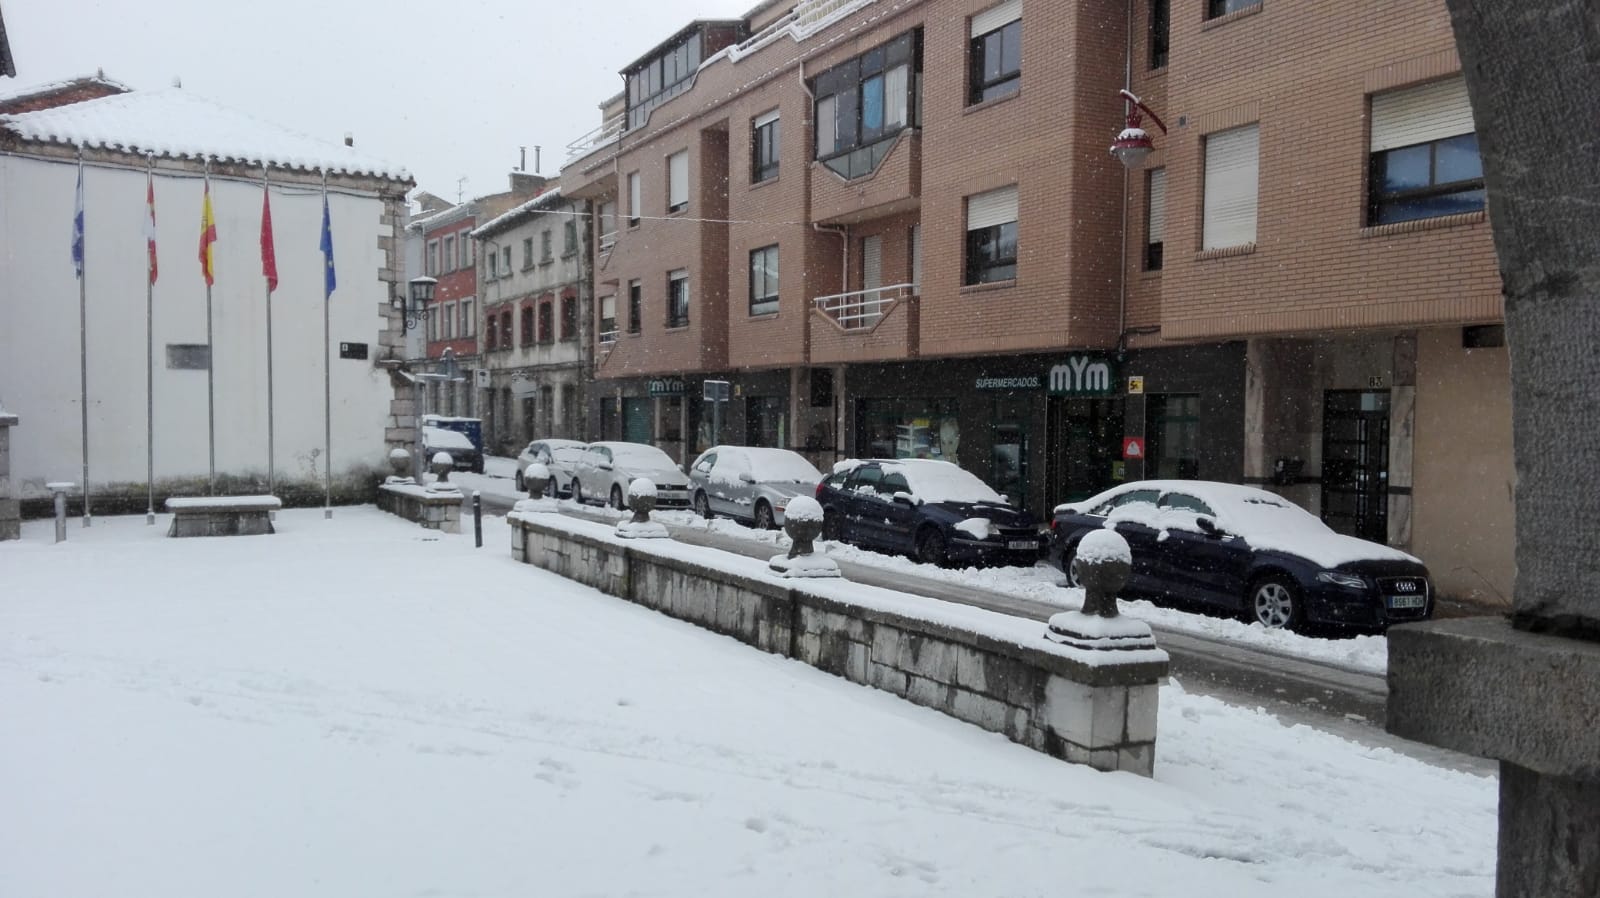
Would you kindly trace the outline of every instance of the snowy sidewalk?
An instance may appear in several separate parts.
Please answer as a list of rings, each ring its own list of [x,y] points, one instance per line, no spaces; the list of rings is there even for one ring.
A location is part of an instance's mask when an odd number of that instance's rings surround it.
[[[0,544],[8,585],[0,604],[0,796],[0,894],[12,898],[89,896],[696,895],[886,895],[1489,896],[1493,892],[1496,784],[1165,688],[1155,781],[1067,765],[931,712],[511,562],[503,520],[486,518],[485,548],[473,551],[470,535],[438,537],[368,508],[339,508],[330,522],[318,510],[282,512],[277,536],[168,541],[140,518],[104,517],[52,547],[49,522],[28,522],[22,542]]]

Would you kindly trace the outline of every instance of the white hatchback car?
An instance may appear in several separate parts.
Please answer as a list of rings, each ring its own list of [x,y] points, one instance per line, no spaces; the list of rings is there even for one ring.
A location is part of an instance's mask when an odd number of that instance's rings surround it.
[[[593,442],[576,465],[572,485],[572,498],[578,501],[595,500],[608,503],[615,508],[625,508],[628,486],[634,479],[647,478],[656,484],[658,492],[658,505],[664,507],[688,507],[690,503],[688,480],[680,468],[665,452],[653,446],[624,442]]]
[[[784,513],[790,499],[800,495],[813,496],[823,475],[800,454],[786,449],[732,446],[718,446],[704,452],[690,468],[689,475],[695,510],[705,518],[720,514],[751,523],[759,529],[772,529],[784,525]]]
[[[550,486],[550,493],[557,497],[569,495],[576,466],[589,445],[580,441],[561,439],[545,439],[531,442],[518,456],[515,477],[516,488],[520,492],[525,491],[524,474],[527,467],[535,463],[543,463],[549,468],[552,478]]]

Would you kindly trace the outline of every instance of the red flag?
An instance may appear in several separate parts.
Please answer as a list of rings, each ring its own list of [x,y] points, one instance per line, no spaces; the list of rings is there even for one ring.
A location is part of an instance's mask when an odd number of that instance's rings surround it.
[[[209,181],[206,181],[203,199],[199,255],[203,277],[207,286],[212,286],[214,282],[213,257],[212,245],[216,242],[217,234],[215,226],[209,189]]]
[[[276,265],[269,196],[264,185],[263,192],[263,205],[260,240],[263,275],[266,279],[269,293],[275,290],[278,284],[278,275]]]
[[[156,282],[158,273],[156,235],[156,224],[153,185],[153,174],[147,171],[147,217],[145,223],[145,234],[147,238],[148,264],[148,279],[150,286]]]

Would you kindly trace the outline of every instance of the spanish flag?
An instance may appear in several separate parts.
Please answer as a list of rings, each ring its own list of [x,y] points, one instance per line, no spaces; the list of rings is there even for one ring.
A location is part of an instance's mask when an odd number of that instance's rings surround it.
[[[199,259],[205,283],[208,287],[214,285],[213,258],[212,246],[216,240],[216,232],[209,190],[209,180],[205,186],[203,201],[199,250]]]

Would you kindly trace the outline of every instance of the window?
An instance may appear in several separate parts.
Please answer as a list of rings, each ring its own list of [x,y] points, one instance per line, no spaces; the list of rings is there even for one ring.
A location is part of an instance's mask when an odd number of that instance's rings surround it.
[[[815,158],[843,177],[854,178],[870,174],[884,158],[899,130],[918,124],[916,83],[920,77],[920,31],[911,31],[819,75],[814,81],[816,136]]]
[[[1146,450],[1147,464],[1144,479],[1199,479],[1199,456],[1198,452],[1200,409],[1199,394],[1154,394],[1147,397]]]
[[[667,328],[687,327],[689,321],[689,289],[687,271],[681,269],[668,273],[668,305]]]
[[[1149,68],[1160,69],[1167,65],[1170,27],[1170,0],[1151,0],[1148,26],[1149,48]]]
[[[498,255],[491,252],[486,258],[487,278],[494,279],[498,277]]]
[[[427,250],[425,258],[425,274],[429,276],[435,276],[440,273],[439,246],[438,241],[429,241],[427,244]]]
[[[688,88],[701,61],[701,34],[697,31],[666,47],[626,73],[627,128],[632,129],[642,126],[648,119],[652,110]]]
[[[969,105],[1015,93],[1020,89],[1021,67],[1021,0],[1008,0],[970,18],[971,38],[969,48]]]
[[[205,344],[166,344],[167,368],[174,370],[207,370],[210,366],[210,357],[211,347]]]
[[[599,246],[601,250],[607,250],[615,244],[616,219],[616,202],[608,201],[600,204],[598,216],[599,220]]]
[[[500,277],[509,277],[512,273],[512,249],[509,245],[502,248],[502,260]]]
[[[535,316],[534,309],[530,306],[526,306],[521,311],[521,344],[525,346],[535,343]]]
[[[576,220],[569,217],[568,221],[564,224],[564,242],[563,257],[575,255],[578,251],[577,226]]]
[[[455,303],[446,303],[443,308],[444,310],[441,317],[441,339],[448,340],[453,339],[455,335],[454,331],[455,321]]]
[[[1017,246],[1017,189],[1014,185],[967,197],[966,259],[964,284],[971,285],[1010,280],[1016,278]]]
[[[541,262],[546,262],[551,261],[553,257],[552,242],[552,233],[548,230],[544,230],[540,236],[541,254],[540,258]]]
[[[668,212],[675,212],[686,208],[688,201],[688,151],[681,151],[667,157],[668,177]]]
[[[578,314],[577,301],[575,297],[564,297],[561,306],[562,315],[561,322],[561,341],[575,341],[578,337]]]
[[[533,241],[530,236],[522,241],[523,257],[523,269],[527,270],[533,267],[534,263]]]
[[[501,347],[505,349],[509,349],[513,347],[513,313],[511,309],[505,309],[500,313],[501,325]]]
[[[459,235],[458,247],[459,251],[458,267],[463,269],[471,267],[474,263],[473,241],[469,230],[462,230]]]
[[[628,286],[628,330],[630,334],[640,334],[642,329],[642,283],[638,280],[631,280]]]
[[[752,123],[751,183],[760,183],[777,176],[779,172],[779,115],[776,109],[755,118]]]
[[[454,270],[456,267],[455,237],[453,235],[443,238],[442,248],[442,271]]]
[[[1258,170],[1258,125],[1250,125],[1205,136],[1205,153],[1202,249],[1208,250],[1255,244],[1257,233]]]
[[[1208,0],[1207,18],[1216,18],[1236,12],[1260,4],[1263,0]]]
[[[911,282],[914,287],[920,287],[922,267],[922,245],[920,223],[910,229]]]
[[[466,298],[459,303],[461,329],[460,334],[464,337],[476,336],[476,322],[474,312],[474,301]]]
[[[749,281],[749,312],[751,316],[775,313],[779,310],[779,246],[774,245],[751,251],[750,256]]]
[[[635,172],[628,175],[629,204],[628,208],[629,218],[628,222],[630,227],[638,225],[640,220],[641,196],[641,186],[639,173]]]
[[[1150,170],[1147,176],[1146,241],[1143,266],[1145,271],[1160,271],[1163,266],[1163,254],[1165,207],[1165,172],[1164,168]]]
[[[427,341],[434,342],[440,340],[439,331],[439,307],[435,306],[427,309]]]
[[[601,298],[601,306],[599,328],[599,340],[603,343],[613,342],[617,337],[616,298],[614,295]]]
[[[1484,182],[1474,122],[1463,79],[1458,77],[1371,97],[1371,145],[1367,225],[1378,225],[1479,211],[1485,204]]]
[[[554,313],[553,302],[540,302],[538,310],[539,342],[546,344],[554,342],[555,335],[554,330]]]
[[[486,348],[492,350],[497,348],[498,334],[498,316],[494,314],[490,314],[486,323],[486,329],[485,333],[486,339],[485,344]]]

